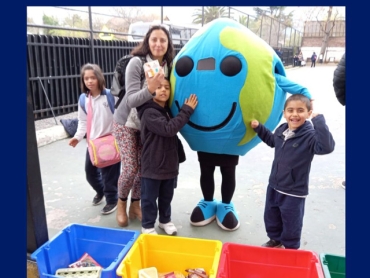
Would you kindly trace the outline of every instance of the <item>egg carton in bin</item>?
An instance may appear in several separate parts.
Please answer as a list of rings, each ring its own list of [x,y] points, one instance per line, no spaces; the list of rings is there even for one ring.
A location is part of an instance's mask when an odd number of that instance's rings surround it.
[[[57,270],[55,275],[59,277],[78,278],[100,278],[102,269],[101,267],[84,267],[80,268],[65,268],[59,269]]]

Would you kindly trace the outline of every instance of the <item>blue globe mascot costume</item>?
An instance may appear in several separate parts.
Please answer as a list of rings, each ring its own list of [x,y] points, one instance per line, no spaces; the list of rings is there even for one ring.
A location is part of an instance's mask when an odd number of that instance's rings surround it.
[[[224,230],[233,231],[240,227],[239,217],[231,200],[235,189],[235,174],[228,179],[227,175],[223,173],[223,166],[231,165],[234,172],[239,156],[243,156],[261,141],[250,125],[251,120],[256,119],[270,130],[274,130],[282,118],[284,104],[287,94],[302,93],[311,99],[311,95],[306,88],[288,79],[282,62],[273,49],[264,41],[246,27],[230,19],[223,19],[219,18],[205,25],[195,34],[175,57],[170,79],[172,89],[169,105],[172,113],[175,117],[179,112],[181,105],[190,94],[197,94],[199,103],[188,124],[182,128],[180,132],[192,150],[197,151],[201,169],[201,186],[203,197],[193,210],[190,220],[191,224],[197,226],[204,226],[216,219],[219,226]],[[221,190],[222,200],[213,199],[214,187],[213,176],[211,182],[202,184],[203,167],[202,162],[207,166],[221,166],[222,181]],[[205,192],[209,193],[206,199]]]

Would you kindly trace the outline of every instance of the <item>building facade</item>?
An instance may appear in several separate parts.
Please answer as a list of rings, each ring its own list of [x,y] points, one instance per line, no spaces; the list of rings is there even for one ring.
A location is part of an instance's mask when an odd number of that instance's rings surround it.
[[[345,20],[336,20],[331,22],[330,20],[328,30],[330,30],[329,37],[326,50],[323,54],[323,62],[339,62],[340,59],[345,52],[346,46]],[[302,41],[302,45],[301,49],[303,56],[305,60],[309,59],[314,51],[319,58],[319,56],[325,33],[324,31],[326,27],[326,21],[306,21]]]

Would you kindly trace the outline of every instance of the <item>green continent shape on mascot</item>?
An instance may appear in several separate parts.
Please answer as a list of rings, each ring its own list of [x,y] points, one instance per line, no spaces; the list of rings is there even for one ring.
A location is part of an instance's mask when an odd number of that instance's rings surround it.
[[[263,40],[246,27],[237,22],[230,19],[219,18],[205,25],[195,34],[175,57],[171,77],[171,94],[169,105],[172,113],[175,117],[179,112],[180,106],[190,94],[197,94],[199,103],[188,124],[184,126],[180,132],[192,150],[197,151],[201,169],[201,187],[204,197],[198,204],[192,214],[190,222],[196,226],[202,226],[211,223],[215,218],[221,228],[232,231],[238,228],[240,224],[232,200],[235,184],[222,174],[222,192],[229,195],[220,202],[213,198],[214,185],[209,173],[203,173],[203,168],[210,166],[220,166],[223,173],[223,167],[227,167],[227,161],[230,160],[230,166],[234,166],[234,179],[235,177],[235,168],[238,163],[238,156],[243,156],[261,141],[255,132],[250,126],[250,122],[256,119],[270,130],[274,130],[282,118],[283,108],[287,93],[293,94],[300,93],[311,99],[311,95],[306,88],[288,79],[282,62],[273,49]],[[202,175],[206,181],[202,185]]]

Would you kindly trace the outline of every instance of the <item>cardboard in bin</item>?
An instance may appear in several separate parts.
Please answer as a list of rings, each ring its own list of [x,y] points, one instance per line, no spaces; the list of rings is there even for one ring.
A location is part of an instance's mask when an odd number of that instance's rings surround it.
[[[218,240],[211,240],[173,236],[145,234],[141,234],[120,264],[117,269],[117,275],[126,278],[137,278],[140,269],[155,267],[159,273],[163,273],[175,271],[181,272],[185,277],[188,273],[184,270],[191,268],[203,268],[206,272],[209,278],[214,278],[216,277],[222,246],[222,242]]]
[[[279,248],[271,248],[231,243],[224,243],[221,254],[218,270],[217,278],[233,278],[237,277],[250,278],[248,277],[268,278],[275,277],[324,278],[323,272],[318,255],[311,251],[301,250],[295,250]]]
[[[98,263],[103,267],[101,274],[101,278],[116,278],[116,270],[119,264],[137,239],[140,233],[137,231],[133,231],[76,224],[70,224],[56,235],[50,240],[41,246],[31,254],[31,258],[35,260],[38,267],[40,278],[59,277],[54,275],[58,269],[68,268],[69,264],[73,263],[79,259],[86,251]]]
[[[325,278],[344,278],[346,275],[346,261],[345,256],[337,256],[339,255],[321,253],[320,256],[320,260],[323,270]]]

